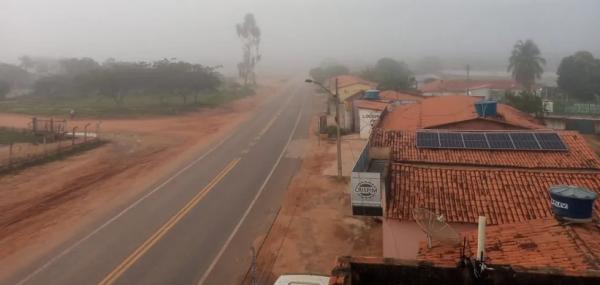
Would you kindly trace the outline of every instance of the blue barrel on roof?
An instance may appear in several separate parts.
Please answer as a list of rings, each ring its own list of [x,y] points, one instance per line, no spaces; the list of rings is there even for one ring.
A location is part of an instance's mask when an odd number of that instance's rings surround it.
[[[378,90],[368,90],[364,92],[363,99],[373,100],[377,100],[380,99],[379,93],[381,92]]]
[[[594,202],[597,197],[597,193],[581,187],[569,185],[558,185],[550,187],[549,192],[551,199],[552,210],[557,217],[568,220],[590,220],[592,217],[592,213]]]
[[[489,117],[496,116],[497,114],[497,101],[491,100],[483,100],[475,103],[475,107],[476,111],[477,112],[479,117]]]

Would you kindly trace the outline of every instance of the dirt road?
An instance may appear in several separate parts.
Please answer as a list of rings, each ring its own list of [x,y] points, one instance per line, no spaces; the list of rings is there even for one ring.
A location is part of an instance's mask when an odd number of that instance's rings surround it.
[[[143,190],[155,184],[187,160],[228,133],[254,113],[258,107],[277,94],[283,83],[274,81],[260,87],[256,95],[230,103],[224,106],[173,117],[107,120],[101,122],[101,135],[112,142],[102,147],[67,159],[29,168],[20,172],[0,177],[0,272],[1,279],[74,236],[87,230],[88,225],[115,208],[127,204]],[[0,114],[0,126],[27,127],[31,117],[11,114]],[[81,128],[88,123],[95,125],[95,120],[76,120],[68,123],[71,127],[77,124]]]

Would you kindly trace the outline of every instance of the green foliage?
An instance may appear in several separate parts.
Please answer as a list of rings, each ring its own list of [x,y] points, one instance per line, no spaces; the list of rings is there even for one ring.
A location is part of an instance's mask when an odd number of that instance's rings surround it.
[[[5,98],[8,93],[9,93],[11,88],[9,83],[7,81],[0,79],[0,100]]]
[[[368,68],[362,71],[361,75],[363,78],[378,82],[378,89],[383,90],[396,90],[407,89],[411,87],[412,73],[404,62],[399,62],[390,58],[383,58],[379,60],[373,68]]]
[[[256,86],[255,66],[261,59],[261,55],[259,51],[259,47],[261,38],[261,31],[256,22],[254,15],[250,13],[246,14],[242,23],[236,25],[236,30],[238,37],[242,40],[243,50],[243,58],[242,62],[238,63],[238,74],[245,85],[251,84]]]
[[[22,88],[26,87],[30,85],[32,81],[32,75],[24,69],[20,67],[10,64],[0,63],[0,79],[6,82],[13,88]]]
[[[319,67],[313,68],[309,71],[309,75],[310,75],[312,79],[318,82],[323,83],[328,79],[337,76],[347,74],[349,73],[349,69],[345,66],[340,64],[334,63],[327,64],[323,64]]]
[[[585,102],[595,101],[596,100],[595,96],[600,96],[600,59],[594,57],[590,52],[585,51],[581,51],[570,56],[563,58],[559,66],[557,73],[559,75],[557,82],[560,89],[568,93],[574,99]]]
[[[31,132],[32,131],[10,128],[0,127],[0,145],[6,145],[12,143],[37,143],[42,141]]]
[[[522,85],[526,90],[531,91],[535,83],[536,79],[540,79],[543,72],[542,66],[546,63],[545,59],[541,57],[541,53],[537,45],[531,40],[529,39],[524,42],[520,40],[514,45],[509,61],[508,71],[512,73],[513,78]]]
[[[504,97],[503,102],[514,107],[520,111],[532,114],[537,114],[543,112],[543,105],[541,97],[538,96],[530,92],[524,91],[517,94],[513,93],[514,92],[507,91]]]
[[[84,60],[62,60],[68,73],[47,76],[40,79],[34,84],[34,95],[40,97],[99,96],[109,98],[117,105],[123,105],[125,98],[133,95],[144,96],[158,96],[161,101],[168,96],[179,96],[185,105],[189,97],[193,96],[197,99],[198,94],[216,89],[221,83],[221,75],[214,71],[214,68],[180,61],[170,61],[166,59],[151,63],[141,62],[121,62],[111,61],[102,66],[95,64],[95,62],[83,59]]]

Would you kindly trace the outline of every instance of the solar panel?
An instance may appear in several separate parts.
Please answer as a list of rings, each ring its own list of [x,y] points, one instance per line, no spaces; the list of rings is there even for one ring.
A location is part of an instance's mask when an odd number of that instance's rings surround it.
[[[445,148],[464,148],[464,143],[462,138],[461,133],[439,133],[440,147]]]
[[[465,148],[478,149],[489,149],[489,148],[486,137],[483,133],[463,133],[462,135],[463,137]]]
[[[426,148],[439,148],[440,144],[438,134],[437,132],[417,132],[417,147]]]
[[[458,149],[475,149],[510,150],[545,150],[554,151],[567,150],[566,146],[557,133],[545,132],[547,133],[525,132],[458,132],[438,131],[434,132],[418,131],[416,145],[420,148],[435,148]]]
[[[566,146],[565,145],[562,141],[559,135],[555,133],[536,133],[535,136],[537,139],[540,145],[543,150],[567,150]]]
[[[490,148],[491,149],[514,149],[514,146],[508,133],[484,133],[487,138]]]
[[[510,136],[513,142],[516,149],[521,150],[538,150],[541,148],[540,147],[535,137],[532,133],[511,133]]]

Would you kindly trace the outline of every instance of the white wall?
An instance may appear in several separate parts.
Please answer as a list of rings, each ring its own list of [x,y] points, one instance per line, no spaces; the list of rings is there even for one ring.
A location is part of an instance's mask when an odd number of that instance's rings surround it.
[[[368,109],[358,109],[359,123],[359,130],[360,138],[367,139],[369,138],[371,131],[373,126],[379,118],[381,114],[381,111],[372,110]]]

